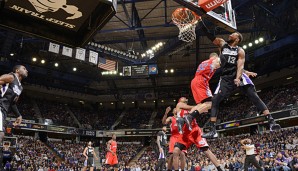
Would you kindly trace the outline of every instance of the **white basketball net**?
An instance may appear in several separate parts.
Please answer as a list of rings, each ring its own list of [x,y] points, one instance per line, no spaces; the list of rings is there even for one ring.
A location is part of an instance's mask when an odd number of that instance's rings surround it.
[[[175,25],[179,28],[179,33],[178,37],[180,41],[181,40],[187,42],[191,42],[196,39],[196,35],[195,30],[196,26],[199,21],[199,20],[194,14],[192,11],[186,8],[178,8],[172,15],[172,20]],[[174,14],[175,12],[175,16]]]

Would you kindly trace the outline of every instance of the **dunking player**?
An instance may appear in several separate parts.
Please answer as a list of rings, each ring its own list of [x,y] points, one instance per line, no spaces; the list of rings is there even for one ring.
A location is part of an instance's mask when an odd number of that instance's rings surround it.
[[[117,147],[116,136],[115,134],[112,134],[112,139],[108,141],[107,146],[107,152],[108,150],[106,157],[106,165],[107,165],[105,169],[107,171],[107,167],[114,167],[115,170],[118,171],[119,166],[118,165],[118,161],[116,151],[117,151]]]
[[[178,140],[175,146],[173,153],[173,162],[174,170],[178,170],[179,164],[179,155],[181,154],[181,150],[187,150],[192,144],[196,144],[197,148],[201,149],[204,153],[211,161],[217,168],[217,170],[222,171],[221,167],[220,169],[220,164],[215,156],[209,149],[208,143],[207,143],[206,139],[201,137],[202,133],[202,132],[197,123],[195,119],[191,122],[192,130],[188,130],[190,129],[185,124],[183,127],[183,134],[179,134]],[[192,106],[187,105],[187,101],[188,101],[185,97],[181,97],[183,98],[180,98],[176,107],[178,117],[184,117],[184,115],[188,115],[188,111],[192,109]],[[208,112],[208,104],[200,104],[196,106],[196,108],[198,113]]]
[[[220,53],[221,65],[222,71],[219,83],[217,88],[212,99],[211,116],[210,122],[212,127],[211,131],[203,135],[202,137],[207,138],[216,138],[218,135],[216,131],[216,125],[217,117],[219,110],[219,105],[224,99],[230,95],[232,91],[236,89],[236,87],[241,85],[242,83],[241,81],[244,69],[245,58],[245,54],[244,50],[240,47],[237,46],[243,39],[242,35],[238,32],[234,32],[233,34],[229,35],[228,41],[224,41],[223,39],[214,37],[207,29],[203,24],[202,29],[206,34],[209,39],[216,45],[220,48]],[[271,129],[277,129],[281,127],[275,123],[267,108],[261,100],[256,93],[251,92],[251,89],[247,89],[247,92],[245,92],[248,96],[254,103],[258,109],[260,111],[267,116]],[[191,114],[192,118],[198,114]]]
[[[169,146],[169,153],[170,155],[168,161],[168,171],[172,170],[173,162],[173,154],[174,146],[178,139],[179,135],[179,133],[177,123],[177,112],[175,107],[173,110],[173,115],[175,116],[169,116],[168,118],[168,114],[171,110],[171,107],[167,107],[166,110],[166,111],[162,119],[162,123],[165,125],[170,124],[171,134]],[[185,154],[188,151],[184,150],[182,154],[181,152],[180,158],[181,164],[181,168],[185,168],[186,161]]]
[[[90,171],[93,171],[94,167],[94,157],[97,161],[98,159],[95,152],[94,147],[92,147],[92,143],[93,142],[89,141],[83,152],[83,156],[84,155],[86,159],[85,159],[83,171],[86,171],[88,167],[90,167]]]
[[[17,115],[17,119],[15,123],[13,124],[16,126],[20,124],[22,120],[22,117],[20,113],[17,108],[16,104],[21,93],[23,89],[22,84],[21,86],[21,81],[28,76],[28,72],[24,66],[22,65],[16,65],[13,69],[13,73],[5,74],[1,76],[0,77],[0,86],[1,90],[0,103],[0,143],[2,143],[4,137],[5,123],[5,119],[7,115],[10,110],[16,115]],[[2,160],[2,151],[0,151],[0,160]]]
[[[167,135],[166,136],[167,127],[164,125],[162,128],[162,130],[158,132],[157,137],[157,142],[156,140],[158,147],[159,151],[158,164],[157,162],[156,168],[155,170],[159,171],[163,171],[164,167],[165,169],[166,159],[166,153]]]

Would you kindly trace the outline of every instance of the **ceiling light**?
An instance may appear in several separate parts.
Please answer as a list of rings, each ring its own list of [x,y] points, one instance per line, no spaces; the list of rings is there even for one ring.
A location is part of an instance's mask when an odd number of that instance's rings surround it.
[[[131,103],[134,104],[134,101]]]
[[[165,73],[168,73],[168,70],[166,68]]]
[[[174,73],[174,69],[171,69],[170,72],[173,73]]]
[[[102,103],[99,104],[102,105]]]
[[[111,106],[112,105],[115,103],[111,102]]]
[[[249,47],[253,47],[251,46],[254,44],[250,43],[248,45]]]
[[[288,80],[292,79],[292,77],[287,77],[289,78],[285,78]]]
[[[73,71],[77,71],[77,68],[75,67],[74,66]]]
[[[165,100],[161,100],[162,104],[164,101]]]
[[[57,67],[60,65],[57,63],[55,63],[54,66]]]
[[[173,101],[176,102],[175,98]]]
[[[14,56],[14,53],[10,53],[10,56]]]
[[[122,102],[122,104],[125,104],[125,102]]]
[[[258,44],[259,42],[259,40],[255,40],[255,44]]]
[[[143,102],[146,103],[146,101]]]
[[[123,76],[123,73],[119,73],[120,76]]]
[[[44,64],[45,62],[45,60],[41,60],[41,63]]]
[[[247,45],[245,45],[244,44],[243,49],[247,49]]]
[[[35,58],[32,58],[32,61],[35,62],[37,61],[37,58],[33,57]]]
[[[260,37],[262,38],[259,38],[259,41],[262,42],[264,41],[264,38]]]

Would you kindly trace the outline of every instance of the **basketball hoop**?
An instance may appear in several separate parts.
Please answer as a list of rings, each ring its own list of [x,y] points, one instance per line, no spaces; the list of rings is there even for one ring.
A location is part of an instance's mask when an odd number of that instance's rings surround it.
[[[187,42],[191,42],[196,39],[195,29],[197,24],[201,19],[202,18],[195,13],[187,8],[177,8],[172,14],[172,20],[175,25],[179,28],[179,33],[178,38],[183,41]]]

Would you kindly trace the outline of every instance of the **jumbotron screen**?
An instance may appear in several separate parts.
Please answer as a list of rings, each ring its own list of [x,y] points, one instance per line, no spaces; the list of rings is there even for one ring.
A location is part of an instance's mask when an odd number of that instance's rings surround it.
[[[143,76],[148,76],[149,74],[149,69],[148,65],[134,65],[136,66],[131,66],[131,75],[132,77],[136,76],[134,77]]]

